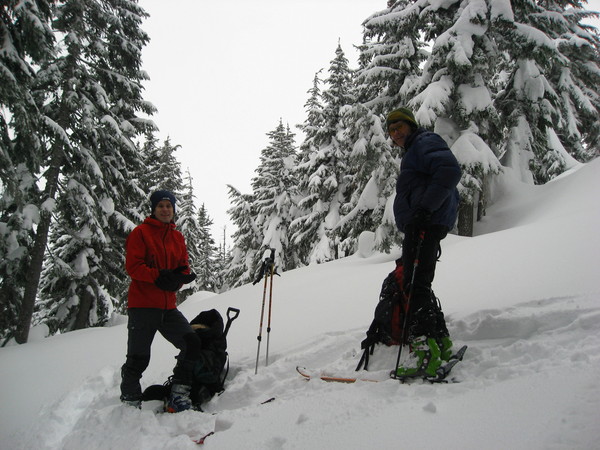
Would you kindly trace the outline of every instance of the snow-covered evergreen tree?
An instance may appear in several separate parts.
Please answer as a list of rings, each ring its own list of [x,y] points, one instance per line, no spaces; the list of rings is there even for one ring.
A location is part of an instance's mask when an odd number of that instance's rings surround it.
[[[198,211],[199,236],[197,245],[200,257],[197,283],[198,289],[211,292],[218,292],[222,286],[222,277],[221,272],[223,268],[218,259],[218,249],[211,233],[211,228],[213,223],[203,203]]]
[[[50,26],[52,1],[40,0],[34,2],[3,2],[0,17],[0,104],[0,339],[16,334],[19,310],[28,278],[29,256],[35,239],[34,229],[39,217],[39,192],[36,175],[44,163],[44,156],[42,151],[43,137],[41,123],[42,118],[31,91],[37,66],[53,54],[54,36]]]
[[[243,194],[233,186],[228,185],[229,195],[232,205],[228,212],[232,222],[237,230],[232,234],[233,242],[233,246],[231,254],[231,261],[224,273],[224,286],[225,290],[245,284],[254,280],[257,269],[255,265],[255,257],[259,250],[262,244],[263,236],[262,232],[257,226],[255,220],[257,216],[254,197],[250,194]]]
[[[319,146],[319,133],[324,124],[323,107],[321,101],[321,90],[320,85],[323,81],[319,78],[320,70],[313,77],[313,85],[308,92],[309,98],[305,104],[307,118],[303,124],[298,125],[299,129],[304,132],[304,139],[299,148],[298,161],[295,171],[298,182],[298,198],[296,214],[290,225],[290,241],[302,265],[307,263],[314,244],[314,239],[322,225],[320,214],[320,206],[317,189],[310,189],[310,178],[313,168],[312,163],[315,159]]]
[[[275,129],[267,134],[270,143],[261,152],[260,163],[256,171],[256,175],[251,182],[256,213],[255,223],[262,235],[262,242],[256,253],[254,264],[257,268],[262,264],[264,250],[275,249],[275,264],[282,270],[287,270],[298,266],[297,256],[290,244],[289,229],[295,210],[297,183],[294,169],[297,157],[293,134],[288,127],[283,125],[281,118]]]
[[[428,55],[419,29],[420,11],[410,5],[410,1],[399,1],[392,8],[376,13],[364,22],[363,43],[360,47],[359,66],[355,81],[355,94],[358,101],[345,113],[344,120],[346,131],[346,145],[352,149],[349,160],[349,189],[352,195],[346,207],[349,211],[340,222],[340,227],[347,230],[348,238],[345,243],[349,251],[353,250],[361,231],[374,231],[376,248],[385,252],[400,239],[395,223],[392,209],[395,192],[395,183],[399,169],[398,151],[390,145],[382,118],[390,111],[407,103],[418,87],[421,66]]]
[[[600,153],[600,122],[598,118],[600,110],[600,36],[597,29],[581,22],[591,16],[590,12],[579,9],[580,2],[547,2],[546,18],[540,18],[545,22],[561,56],[559,63],[550,66],[549,79],[561,99],[558,104],[561,120],[554,124],[556,133],[568,154],[580,161],[588,161]]]
[[[194,202],[195,196],[193,191],[192,178],[189,169],[186,173],[183,189],[179,195],[177,203],[176,214],[176,222],[177,228],[183,235],[185,240],[189,258],[190,266],[190,270],[198,275],[201,270],[202,262],[200,244],[201,229],[198,220],[198,213]],[[190,295],[199,290],[199,276],[193,282],[185,285],[178,291],[177,296],[178,303],[182,302]]]
[[[384,116],[393,109],[406,105],[415,93],[418,87],[423,65],[429,54],[422,36],[420,9],[409,0],[400,0],[391,7],[375,14],[364,21],[363,43],[359,48],[359,69],[356,75],[356,88],[357,100],[374,113]]]
[[[389,251],[392,245],[400,241],[393,213],[393,202],[397,175],[399,171],[399,159],[394,155],[395,149],[391,148],[387,141],[387,135],[379,116],[359,103],[348,109],[344,117],[347,131],[346,136],[347,145],[352,149],[348,159],[348,189],[350,196],[344,208],[345,213],[337,225],[345,237],[341,244],[346,254],[353,253],[356,249],[359,236],[364,231],[371,231],[375,233],[375,245],[378,250]]]
[[[148,173],[147,181],[149,185],[148,195],[157,190],[167,190],[177,195],[182,192],[184,186],[182,178],[181,165],[175,156],[175,152],[182,146],[171,144],[171,140],[168,136],[164,141],[161,147],[154,149],[150,146],[145,154],[144,158]]]
[[[322,111],[315,117],[311,117],[306,126],[311,126],[310,142],[302,150],[302,158],[297,173],[300,188],[299,213],[292,224],[293,240],[295,246],[299,246],[308,251],[308,255],[299,254],[303,264],[324,262],[344,256],[339,245],[345,238],[340,228],[335,229],[342,215],[341,208],[348,202],[347,179],[348,175],[347,164],[349,149],[344,146],[345,142],[343,115],[346,109],[355,102],[352,90],[353,74],[341,46],[337,44],[336,57],[330,62],[329,76],[325,82],[327,87],[321,92]],[[314,108],[308,111],[318,111]]]
[[[523,0],[505,4],[491,4],[491,19],[498,46],[508,60],[509,77],[507,83],[494,101],[502,119],[502,123],[507,131],[506,152],[502,161],[520,172],[528,161],[532,175],[525,174],[524,181],[546,182],[576,163],[568,153],[586,158],[587,152],[573,141],[585,135],[585,141],[591,144],[598,141],[598,124],[592,117],[598,117],[598,76],[600,69],[598,54],[598,33],[580,24],[580,20],[589,14],[576,11],[581,5],[580,1],[548,2],[532,2]]]
[[[141,164],[133,139],[152,127],[151,122],[138,118],[137,113],[151,114],[154,108],[143,100],[141,81],[146,77],[141,68],[141,50],[149,38],[139,27],[146,14],[136,3],[111,0],[70,0],[59,3],[54,10],[54,30],[61,38],[56,57],[42,61],[33,86],[34,97],[44,115],[45,149],[46,166],[43,175],[45,191],[29,267],[29,277],[23,298],[19,323],[18,342],[26,342],[51,223],[55,237],[73,234],[74,239],[50,260],[71,270],[50,272],[59,277],[45,280],[44,287],[59,286],[62,291],[45,292],[49,298],[68,303],[70,318],[64,318],[68,328],[102,324],[124,290],[112,276],[123,276],[123,243],[126,234],[133,225],[128,215],[135,193],[139,191],[132,173],[137,173]]]

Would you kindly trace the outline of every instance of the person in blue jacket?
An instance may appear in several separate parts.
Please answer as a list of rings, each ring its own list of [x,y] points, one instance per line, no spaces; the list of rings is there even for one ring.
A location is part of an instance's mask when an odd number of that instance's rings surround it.
[[[397,376],[435,376],[435,372],[452,353],[452,343],[448,335],[440,308],[431,288],[435,273],[437,258],[441,250],[440,242],[454,226],[457,218],[459,199],[457,187],[461,177],[461,171],[458,161],[444,140],[437,134],[419,127],[411,110],[407,108],[399,108],[389,113],[386,121],[388,132],[394,144],[402,149],[402,157],[400,171],[397,181],[394,205],[394,215],[398,229],[404,234],[402,258],[404,267],[404,292],[411,295],[409,315],[408,340],[415,355],[414,365],[397,367]],[[413,271],[419,245],[418,265],[413,279]]]

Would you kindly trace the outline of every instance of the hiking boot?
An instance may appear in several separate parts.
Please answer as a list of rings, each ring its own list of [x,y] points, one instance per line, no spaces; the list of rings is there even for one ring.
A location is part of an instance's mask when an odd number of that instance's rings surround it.
[[[125,395],[120,395],[120,399],[123,405],[129,406],[134,408],[141,409],[142,400],[138,397],[134,397]]]
[[[453,345],[452,341],[449,336],[445,336],[447,337],[444,337],[439,340],[439,345],[441,354],[440,358],[447,363],[453,354],[453,348],[452,350]]]
[[[187,385],[179,384],[173,384],[171,388],[171,392],[170,397],[168,401],[166,410],[170,413],[174,413],[183,411],[188,410],[192,408],[192,402],[190,398],[190,394],[191,386]]]
[[[440,349],[435,339],[422,336],[415,339],[411,345],[411,354],[413,357],[403,365],[398,367],[396,371],[396,375],[401,378],[416,377],[428,377],[435,378],[437,369],[442,365],[442,361],[440,357]]]

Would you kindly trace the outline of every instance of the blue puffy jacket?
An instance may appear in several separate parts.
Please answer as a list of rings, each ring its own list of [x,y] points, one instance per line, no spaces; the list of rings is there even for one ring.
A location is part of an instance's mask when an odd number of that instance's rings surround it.
[[[410,223],[417,209],[423,208],[432,213],[431,224],[445,226],[449,229],[453,228],[456,220],[459,201],[459,195],[456,187],[461,177],[461,171],[458,161],[444,140],[437,134],[423,129],[419,129],[407,139],[406,152],[402,159],[400,171],[397,181],[394,205],[394,212],[396,223],[400,231],[404,231],[406,225]]]

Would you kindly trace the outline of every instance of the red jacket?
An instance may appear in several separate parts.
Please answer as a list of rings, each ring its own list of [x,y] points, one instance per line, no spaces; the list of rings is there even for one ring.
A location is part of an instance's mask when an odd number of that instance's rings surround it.
[[[183,235],[175,229],[175,223],[165,224],[154,218],[148,217],[128,235],[126,242],[126,270],[131,279],[128,295],[128,308],[149,308],[172,309],[176,308],[176,292],[165,291],[158,288],[154,283],[162,269],[172,269],[189,264],[185,241]],[[190,273],[188,268],[184,273]]]

